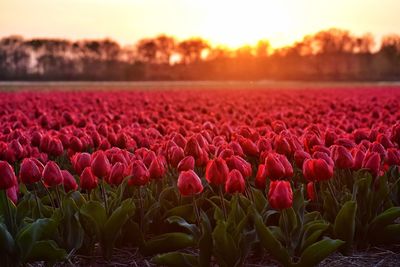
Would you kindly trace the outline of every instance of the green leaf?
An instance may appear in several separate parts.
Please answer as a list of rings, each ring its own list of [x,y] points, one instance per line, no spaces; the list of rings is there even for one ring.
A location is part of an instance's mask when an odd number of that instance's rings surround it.
[[[193,255],[185,253],[175,252],[171,252],[169,253],[161,254],[156,256],[151,259],[152,263],[163,266],[178,267],[190,267],[197,266],[197,257]]]
[[[197,225],[188,223],[186,220],[181,217],[177,216],[172,216],[168,218],[167,217],[167,222],[171,224],[174,223],[175,223],[184,228],[188,230],[193,235],[196,240],[198,240],[200,236],[200,231]]]
[[[213,246],[212,231],[211,224],[207,215],[202,210],[200,215],[201,219],[201,232],[202,234],[199,241],[198,246],[200,251],[199,252],[199,266],[203,267],[207,267],[210,266],[211,258],[212,256]]]
[[[120,206],[113,212],[107,221],[104,226],[102,242],[102,247],[105,251],[106,258],[110,258],[114,244],[119,235],[119,233],[123,226],[133,215],[135,211],[135,205],[132,199],[127,199],[122,202]]]
[[[63,202],[63,215],[62,224],[65,246],[70,250],[74,249],[77,250],[82,246],[84,237],[84,231],[79,221],[78,212],[79,214],[79,209],[77,206],[75,201],[71,198],[65,198]]]
[[[52,240],[47,240],[43,241],[39,241],[34,244],[30,252],[27,257],[27,262],[39,261],[43,261],[47,262],[54,263],[58,261],[64,260],[67,258],[67,254],[65,250],[58,248],[57,244]]]
[[[351,248],[354,238],[356,221],[355,221],[357,209],[357,203],[354,201],[347,201],[342,207],[336,217],[334,225],[334,233],[335,237],[342,240],[346,242],[344,248],[344,250],[347,254]]]
[[[400,207],[393,207],[386,210],[373,219],[369,227],[369,230],[370,234],[374,234],[376,232],[374,231],[378,231],[383,228],[387,225],[393,223],[399,216],[400,218]]]
[[[232,237],[228,231],[228,223],[222,220],[219,220],[212,234],[214,246],[214,255],[216,258],[219,266],[234,266],[236,263],[240,254],[240,252],[237,246],[235,241]]]
[[[178,216],[184,218],[185,220],[194,221],[193,205],[191,204],[188,204],[184,205],[178,206],[169,210],[165,213],[165,217]]]
[[[261,244],[272,256],[274,258],[279,261],[283,265],[288,267],[291,263],[290,257],[288,252],[282,245],[274,236],[268,228],[263,222],[261,216],[255,211],[253,211],[253,219],[255,224],[255,228],[257,232]]]
[[[82,206],[79,212],[80,216],[80,220],[85,229],[86,232],[90,234],[93,232],[95,232],[97,236],[98,240],[101,240],[102,230],[105,223],[107,219],[105,207],[99,202],[97,201],[89,201],[82,205]]]
[[[39,219],[34,222],[26,226],[19,231],[16,237],[16,242],[19,248],[22,261],[25,261],[26,257],[29,255],[35,244],[35,243],[41,239],[44,234],[49,235],[54,232],[57,226],[53,219]]]
[[[13,253],[15,249],[15,244],[14,239],[10,233],[7,229],[6,225],[4,223],[0,223],[0,251],[4,251],[9,254]]]
[[[304,232],[301,243],[301,251],[302,251],[309,246],[314,243],[321,237],[322,233],[326,231],[329,227],[329,224],[326,223],[321,220],[316,221],[308,223],[308,224],[304,226]]]
[[[143,251],[142,251],[144,255],[150,255],[167,252],[174,251],[185,248],[191,247],[195,244],[193,236],[183,233],[167,233],[154,237],[146,242]]]
[[[341,246],[344,244],[344,241],[338,240],[333,240],[329,238],[328,238],[313,244],[305,249],[301,256],[299,262],[294,266],[303,267],[316,266],[317,264],[334,252]]]

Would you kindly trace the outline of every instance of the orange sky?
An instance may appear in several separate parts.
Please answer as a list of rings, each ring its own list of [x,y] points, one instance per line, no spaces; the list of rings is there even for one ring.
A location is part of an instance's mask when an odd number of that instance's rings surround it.
[[[235,47],[246,44],[253,44],[260,39],[269,39],[273,47],[277,47],[289,44],[307,34],[333,27],[337,27],[347,29],[357,34],[371,32],[378,38],[387,33],[400,33],[400,20],[398,16],[400,9],[400,0],[337,0],[333,1],[323,0],[201,0],[0,0],[0,36],[18,34],[27,37],[63,37],[72,39],[109,37],[125,44],[131,44],[143,37],[151,37],[161,33],[172,35],[180,39],[192,36],[200,36],[206,38],[214,45],[219,44]]]

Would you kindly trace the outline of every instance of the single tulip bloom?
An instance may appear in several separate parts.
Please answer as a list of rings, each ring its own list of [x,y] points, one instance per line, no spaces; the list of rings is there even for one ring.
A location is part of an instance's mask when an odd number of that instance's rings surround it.
[[[259,189],[264,190],[266,186],[266,180],[267,176],[266,169],[264,164],[260,164],[258,167],[258,168],[255,180],[255,186]]]
[[[62,155],[64,149],[61,141],[57,138],[52,138],[49,143],[48,148],[48,153],[53,156],[57,157]]]
[[[175,146],[173,147],[171,147],[169,151],[169,163],[170,163],[172,167],[176,168],[181,160],[184,158],[184,151],[181,147]]]
[[[92,171],[90,167],[86,167],[82,172],[80,176],[80,185],[81,189],[90,191],[96,188],[98,184],[98,180],[96,176],[92,173]]]
[[[111,165],[106,155],[103,151],[100,150],[95,152],[92,156],[91,164],[91,168],[94,175],[100,178],[104,178],[108,176],[110,172],[111,168]]]
[[[61,170],[61,171],[63,178],[63,182],[64,188],[66,192],[73,191],[77,190],[78,186],[78,185],[75,179],[69,171],[65,170]]]
[[[373,175],[377,176],[379,173],[381,162],[381,158],[378,152],[369,152],[368,153],[367,152],[363,161],[362,168],[369,170]]]
[[[362,168],[362,164],[365,157],[365,154],[361,149],[357,148],[353,148],[352,153],[354,159],[354,163],[353,168],[354,170],[358,170]]]
[[[315,193],[314,186],[315,186],[313,182],[308,182],[306,187],[307,193],[308,198],[312,201],[316,200],[315,199]]]
[[[353,167],[354,163],[354,159],[350,152],[343,146],[338,145],[334,145],[332,151],[332,155],[335,166],[336,167],[340,169],[349,169]]]
[[[153,160],[150,165],[149,169],[150,179],[162,179],[165,174],[165,168],[163,163],[159,157],[158,157],[154,159]]]
[[[203,190],[203,186],[201,182],[201,180],[196,173],[192,170],[187,170],[189,171],[182,171],[179,176],[178,178],[177,185],[179,191],[182,196],[190,196],[198,194],[202,192]]]
[[[211,184],[219,186],[224,184],[227,178],[229,173],[229,169],[225,161],[221,158],[216,158],[212,160],[211,160],[207,163],[205,175],[208,182]]]
[[[290,182],[281,180],[277,180],[275,181],[271,181],[268,194],[268,200],[272,208],[279,210],[287,209],[288,208],[292,207],[293,201],[293,194]]]
[[[53,161],[48,161],[44,169],[42,174],[43,178],[43,179],[46,185],[51,187],[56,186],[62,184],[63,180],[63,177],[60,169],[58,165]]]
[[[177,166],[178,173],[179,172],[191,170],[193,170],[195,165],[195,159],[191,156],[187,156],[181,160]]]
[[[14,186],[18,183],[13,169],[9,163],[5,161],[0,161],[0,190],[6,190]]]
[[[237,192],[239,193],[243,193],[245,189],[245,181],[242,175],[238,170],[234,169],[228,175],[227,182],[226,180],[225,187],[225,191],[228,193],[232,194]]]
[[[144,163],[140,160],[135,160],[130,167],[131,171],[130,178],[128,181],[128,185],[141,186],[145,185],[149,182],[150,176],[149,172],[146,167]]]
[[[301,169],[302,169],[304,161],[307,159],[311,158],[310,154],[302,150],[296,150],[294,154],[294,159],[297,167]]]
[[[117,185],[117,186],[121,184],[124,178],[125,176],[126,178],[126,169],[127,169],[124,164],[120,162],[116,162],[111,169],[110,174],[107,180],[108,183],[112,185]]]
[[[74,169],[77,174],[80,175],[85,168],[91,166],[91,156],[90,154],[85,152],[86,153],[77,153],[72,157],[71,162]]]
[[[293,169],[291,165],[287,159],[286,156],[279,154],[273,153],[271,153],[266,157],[265,164],[267,175],[271,180],[276,180],[285,178],[289,178],[294,175],[293,174]]]
[[[16,205],[18,201],[18,198],[19,186],[20,185],[16,184],[15,185],[11,187],[6,190],[7,197]]]
[[[34,183],[39,182],[42,177],[42,173],[43,169],[41,171],[39,168],[37,163],[31,158],[25,158],[21,164],[19,174],[20,180],[25,184],[30,184]]]
[[[333,167],[326,162],[325,160],[321,159],[308,159],[304,162],[303,167],[303,174],[306,179],[313,182],[316,181],[322,181],[331,179],[333,175]]]
[[[234,155],[226,160],[226,162],[230,170],[236,169],[239,170],[244,178],[247,178],[251,176],[252,172],[251,164],[242,158],[242,157]]]

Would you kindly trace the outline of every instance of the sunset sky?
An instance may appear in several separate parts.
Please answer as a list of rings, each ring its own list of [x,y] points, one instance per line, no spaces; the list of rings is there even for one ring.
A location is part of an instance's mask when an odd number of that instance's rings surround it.
[[[344,28],[358,34],[370,32],[378,38],[387,33],[400,33],[400,20],[398,16],[400,9],[400,0],[337,0],[333,1],[313,0],[202,0],[0,0],[0,37],[16,34],[26,37],[58,37],[74,39],[89,38],[112,38],[123,44],[131,44],[144,37],[152,37],[161,33],[172,35],[180,39],[195,36],[201,36],[215,45],[219,44],[235,47],[246,44],[253,44],[260,39],[269,39],[273,47],[286,45],[300,39],[306,34],[333,27]]]

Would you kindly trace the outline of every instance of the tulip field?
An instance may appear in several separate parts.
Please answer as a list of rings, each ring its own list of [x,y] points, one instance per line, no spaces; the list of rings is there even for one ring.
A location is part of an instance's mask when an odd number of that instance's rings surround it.
[[[305,266],[315,266],[335,254],[351,258],[354,253],[372,248],[395,247],[400,252],[400,86],[355,86],[335,88],[206,89],[114,90],[22,90],[0,92],[0,266],[167,266],[251,266]],[[138,261],[120,259],[114,263],[121,251],[125,251]]]

